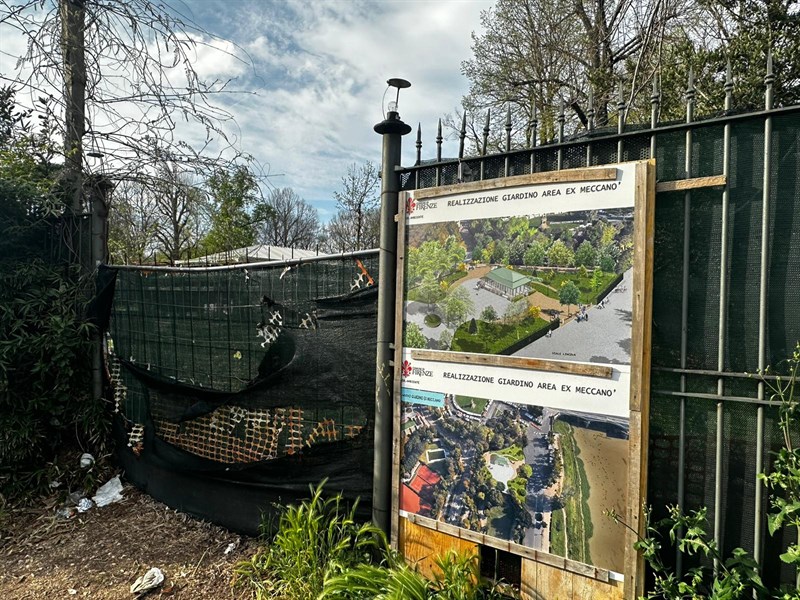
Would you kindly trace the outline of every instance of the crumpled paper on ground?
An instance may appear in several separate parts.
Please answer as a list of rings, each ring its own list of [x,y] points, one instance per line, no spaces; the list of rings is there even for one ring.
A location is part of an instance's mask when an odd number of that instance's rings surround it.
[[[142,594],[161,585],[164,580],[164,573],[158,568],[154,567],[138,578],[136,580],[130,587],[130,592],[134,594]]]
[[[122,492],[122,485],[119,476],[119,474],[111,479],[97,490],[96,494],[92,499],[97,507],[102,507],[119,501],[123,499]]]

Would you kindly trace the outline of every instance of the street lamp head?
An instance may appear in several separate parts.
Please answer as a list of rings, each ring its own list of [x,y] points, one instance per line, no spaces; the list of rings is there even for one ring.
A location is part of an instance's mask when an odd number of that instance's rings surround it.
[[[393,87],[397,89],[395,101],[389,103],[388,108],[388,112],[398,112],[399,98],[399,93],[401,89],[407,88],[411,86],[410,82],[404,79],[398,78],[391,78],[387,80],[388,87]]]
[[[388,87],[393,87],[397,89],[395,100],[388,102],[388,110],[386,115],[384,121],[374,126],[374,130],[381,135],[391,133],[396,134],[405,135],[411,131],[411,127],[401,121],[398,112],[399,90],[412,86],[407,80],[399,78],[391,78],[387,80]]]

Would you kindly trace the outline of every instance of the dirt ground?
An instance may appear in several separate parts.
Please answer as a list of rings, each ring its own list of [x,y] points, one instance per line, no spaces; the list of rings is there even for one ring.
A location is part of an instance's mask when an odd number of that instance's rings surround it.
[[[625,515],[625,483],[627,479],[627,456],[628,444],[627,440],[611,438],[600,432],[576,427],[574,431],[574,437],[580,449],[580,457],[583,461],[590,489],[588,501],[593,527],[593,534],[589,542],[591,556],[595,565],[622,573],[624,570],[624,528],[603,514],[603,510],[612,509],[619,515]]]
[[[69,520],[55,516],[55,500],[46,501],[37,507],[12,511],[7,515],[5,529],[0,538],[0,598],[24,600],[46,598],[89,598],[103,600],[132,599],[130,584],[152,567],[159,567],[165,575],[164,586],[146,594],[145,598],[210,599],[246,598],[241,594],[232,592],[230,584],[233,566],[237,561],[252,556],[256,546],[255,541],[172,510],[126,484],[123,501],[100,508],[94,508]],[[233,549],[225,553],[232,543]]]

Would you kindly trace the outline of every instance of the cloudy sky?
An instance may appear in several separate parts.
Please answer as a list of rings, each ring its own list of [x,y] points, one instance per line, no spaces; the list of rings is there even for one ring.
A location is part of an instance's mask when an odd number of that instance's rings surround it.
[[[480,13],[494,4],[489,0],[188,0],[167,2],[218,39],[205,39],[206,44],[198,47],[194,68],[205,78],[234,78],[233,87],[251,93],[226,96],[221,102],[235,115],[240,148],[253,155],[271,173],[270,186],[292,188],[318,209],[324,221],[336,211],[333,196],[349,163],[380,162],[380,138],[371,128],[383,118],[383,107],[392,94],[385,95],[387,78],[400,76],[413,84],[400,95],[400,116],[416,130],[417,123],[423,124],[423,157],[433,156],[436,120],[446,112],[452,112],[469,86],[460,71],[460,62],[470,57],[471,32],[480,30]],[[24,47],[8,30],[0,30],[0,72],[7,77],[12,76],[15,55]],[[414,163],[414,133],[404,138],[403,164]],[[445,145],[446,154],[454,155],[457,145],[453,140]],[[204,131],[185,134],[201,140]]]

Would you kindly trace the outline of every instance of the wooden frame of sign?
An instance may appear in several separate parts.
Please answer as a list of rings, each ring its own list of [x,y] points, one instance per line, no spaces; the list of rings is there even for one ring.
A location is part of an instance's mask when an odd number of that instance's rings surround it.
[[[563,598],[580,597],[634,599],[644,592],[644,563],[633,547],[638,534],[644,534],[643,507],[647,492],[647,456],[650,380],[655,184],[655,162],[651,160],[609,166],[548,172],[419,190],[401,194],[401,211],[398,216],[397,289],[393,418],[392,515],[391,545],[424,573],[431,575],[434,557],[450,549],[477,553],[478,543],[520,555],[522,563],[521,591],[524,598]],[[408,217],[406,207],[411,197],[417,203],[450,196],[475,198],[477,193],[503,194],[510,188],[534,190],[546,185],[587,184],[577,189],[601,189],[602,182],[620,181],[624,170],[628,192],[633,194],[632,324],[628,405],[627,481],[622,486],[627,492],[625,514],[619,516],[630,528],[624,532],[624,566],[623,573],[563,557],[428,517],[401,510],[401,428],[404,358],[439,365],[459,364],[463,369],[505,368],[540,377],[591,377],[593,381],[609,381],[610,367],[537,358],[403,349],[403,333]],[[536,200],[531,200],[527,207],[532,214],[536,209]]]

